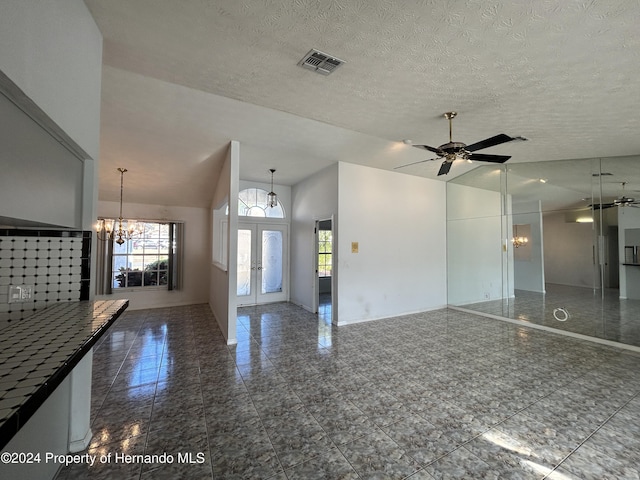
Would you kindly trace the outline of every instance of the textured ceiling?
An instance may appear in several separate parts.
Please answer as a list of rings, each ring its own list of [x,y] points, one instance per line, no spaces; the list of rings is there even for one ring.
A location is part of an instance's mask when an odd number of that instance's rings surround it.
[[[640,200],[640,156],[567,160],[561,160],[549,162],[514,163],[506,165],[507,176],[500,175],[501,170],[491,166],[481,166],[455,178],[454,183],[496,191],[505,191],[512,195],[515,203],[524,204],[541,200],[543,211],[549,211],[571,209],[587,209],[593,204],[608,203],[623,196]]]
[[[482,152],[513,155],[510,163],[634,155],[640,153],[640,82],[640,5],[637,0],[598,2],[590,1],[380,0],[85,0],[104,37],[103,120],[100,199],[117,199],[119,177],[115,169],[125,165],[131,172],[127,180],[136,188],[129,201],[207,206],[212,196],[211,185],[226,145],[231,138],[241,141],[241,178],[268,181],[268,168],[277,168],[276,183],[291,184],[340,159],[387,169],[430,156],[397,142],[404,139],[436,146],[448,141],[448,126],[441,113],[451,110],[460,112],[453,125],[453,139],[469,144],[501,132],[528,137],[530,142],[510,143]],[[297,67],[298,61],[313,47],[347,61],[329,77]],[[440,162],[428,162],[404,169],[405,173],[435,178]],[[447,179],[467,171],[474,166],[456,164]],[[150,183],[164,186],[162,195],[148,187]]]

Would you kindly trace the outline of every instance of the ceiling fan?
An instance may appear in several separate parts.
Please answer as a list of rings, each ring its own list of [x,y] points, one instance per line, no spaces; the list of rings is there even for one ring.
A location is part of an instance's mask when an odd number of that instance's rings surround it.
[[[602,208],[602,209],[616,207],[626,207],[628,206],[633,207],[640,208],[640,202],[635,199],[624,195],[624,190],[627,182],[621,182],[622,190],[622,195],[611,202],[607,203],[589,205],[596,209],[596,210]]]
[[[424,149],[437,154],[437,158],[418,161],[396,167],[394,169],[404,168],[408,166],[433,160],[444,159],[444,161],[439,169],[438,176],[448,174],[454,160],[459,159],[488,162],[497,163],[504,163],[512,156],[500,155],[476,154],[475,151],[487,148],[514,140],[526,140],[522,137],[511,137],[505,134],[500,134],[475,143],[470,145],[459,142],[452,141],[452,119],[456,117],[457,112],[453,111],[444,113],[444,117],[449,120],[449,131],[450,135],[449,142],[442,145],[436,148],[426,145],[412,145],[415,147]]]

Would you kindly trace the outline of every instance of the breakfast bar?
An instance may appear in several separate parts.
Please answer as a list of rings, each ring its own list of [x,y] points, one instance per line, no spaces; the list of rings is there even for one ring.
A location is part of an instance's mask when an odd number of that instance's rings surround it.
[[[3,450],[0,465],[0,478],[52,478],[59,467],[53,462],[47,462],[47,457],[85,450],[91,440],[90,419],[92,347],[128,306],[128,300],[109,300],[105,301],[82,301],[58,303],[37,311],[23,319],[14,322],[0,331],[0,446]]]

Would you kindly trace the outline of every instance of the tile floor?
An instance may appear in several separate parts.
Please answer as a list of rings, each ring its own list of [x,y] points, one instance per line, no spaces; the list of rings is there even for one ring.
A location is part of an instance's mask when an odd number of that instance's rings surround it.
[[[546,294],[520,290],[515,290],[515,298],[493,300],[462,306],[467,309],[509,318],[544,326],[634,346],[640,347],[640,300],[619,298],[620,291],[616,289],[595,290],[591,288],[577,287],[554,284],[546,284]],[[560,311],[557,316],[563,321],[558,321],[554,315],[554,310],[561,308],[567,312],[567,317]]]
[[[161,479],[416,479],[486,478],[497,479],[575,479],[640,478],[640,354],[452,310],[442,310],[337,328],[301,309],[286,303],[239,309],[237,346],[226,346],[207,305],[125,312],[94,351],[93,436],[89,454],[174,454],[174,463],[98,463],[93,467],[78,465],[61,469],[57,479]],[[177,454],[192,453],[194,463],[178,463]]]

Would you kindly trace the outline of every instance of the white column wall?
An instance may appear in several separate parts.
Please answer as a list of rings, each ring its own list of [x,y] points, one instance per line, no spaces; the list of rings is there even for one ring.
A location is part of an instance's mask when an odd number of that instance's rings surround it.
[[[339,325],[384,318],[445,307],[447,302],[445,182],[345,163],[339,163],[338,188],[339,205],[337,222],[338,228],[337,296],[339,300],[337,317]],[[358,253],[352,252],[352,242],[358,242]]]
[[[237,271],[238,208],[240,145],[238,141],[231,141],[214,193],[214,197],[209,216],[213,218],[213,211],[223,206],[225,202],[229,204],[229,211],[226,248],[227,254],[227,270],[214,263],[211,257],[208,263],[210,267],[209,288],[209,305],[228,344],[237,344],[236,331],[237,305],[236,295]],[[212,231],[207,244],[212,247],[214,239],[219,238],[218,231]],[[221,227],[218,225],[210,225],[211,229]],[[208,248],[206,252],[212,252],[213,248]]]

